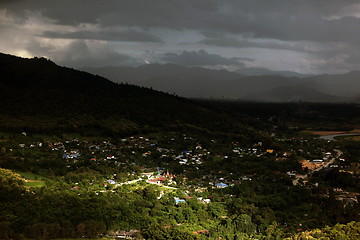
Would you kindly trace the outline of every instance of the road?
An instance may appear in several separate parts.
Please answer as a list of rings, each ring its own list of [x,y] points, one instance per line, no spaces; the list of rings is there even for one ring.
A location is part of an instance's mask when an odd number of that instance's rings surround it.
[[[115,187],[116,187],[126,184],[132,184],[142,180],[144,179],[140,178],[138,179],[129,181],[121,183],[116,184]]]
[[[115,188],[126,184],[132,184],[137,182],[140,181],[145,180],[141,178],[140,178],[138,179],[137,179],[121,183],[116,184],[115,187]],[[176,190],[178,189],[173,187],[163,185],[159,185],[159,184],[147,181],[146,181],[147,183],[154,184],[161,186],[165,188]]]
[[[328,167],[332,164],[334,163],[335,159],[340,157],[343,153],[343,152],[337,149],[333,150],[336,152],[336,157],[332,158],[329,162],[327,162],[318,168],[315,169],[308,173],[304,175],[297,175],[295,179],[292,181],[293,185],[298,185],[300,179],[304,180],[305,179],[312,175],[313,173],[321,170]]]

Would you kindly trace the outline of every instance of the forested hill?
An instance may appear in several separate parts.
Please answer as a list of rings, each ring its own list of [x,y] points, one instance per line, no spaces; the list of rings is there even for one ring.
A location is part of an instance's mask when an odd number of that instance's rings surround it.
[[[0,54],[0,88],[1,92],[0,99],[0,126],[5,130],[44,132],[69,131],[77,131],[84,134],[91,133],[115,133],[130,134],[157,129],[173,129],[186,127],[203,131],[226,131],[248,133],[254,134],[254,131],[225,114],[204,108],[189,100],[149,89],[125,84],[116,84],[102,77],[72,69],[58,66],[51,61],[44,58],[27,59],[4,54]]]

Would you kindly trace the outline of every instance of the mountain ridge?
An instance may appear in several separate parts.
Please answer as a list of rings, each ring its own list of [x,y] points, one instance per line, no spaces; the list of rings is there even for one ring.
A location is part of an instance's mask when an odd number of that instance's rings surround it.
[[[133,68],[129,67],[97,68],[84,68],[88,71],[97,74],[106,76],[115,82],[126,82],[143,86],[170,93],[174,93],[181,96],[191,98],[213,98],[246,99],[250,95],[260,95],[264,92],[274,90],[283,86],[299,86],[298,94],[299,100],[308,101],[308,94],[306,89],[325,94],[323,99],[314,96],[312,99],[317,99],[321,102],[329,101],[331,102],[346,101],[350,101],[360,94],[360,71],[354,71],[343,74],[328,74],[313,76],[305,76],[301,77],[297,76],[254,75],[245,75],[235,72],[230,72],[226,70],[215,70],[200,68],[192,68],[169,64],[162,65],[158,64],[151,64]],[[258,98],[257,101],[271,101],[271,99]],[[335,100],[333,100],[326,95],[333,95]],[[278,73],[270,70],[270,73]],[[133,73],[137,70],[141,72]],[[126,75],[126,81],[123,80]],[[299,92],[302,88],[303,92]],[[111,70],[118,69],[115,71]]]
[[[188,99],[181,98],[176,96],[142,87],[126,84],[115,83],[105,78],[81,71],[59,66],[44,58],[27,59],[4,54],[0,54],[0,65],[4,67],[0,74],[0,88],[5,94],[0,95],[0,124],[1,128],[6,130],[44,132],[79,131],[85,133],[98,132],[106,134],[132,134],[147,131],[156,131],[160,129],[172,129],[185,128],[201,131],[222,131],[243,133],[248,132],[254,133],[254,130],[223,112],[216,112]]]

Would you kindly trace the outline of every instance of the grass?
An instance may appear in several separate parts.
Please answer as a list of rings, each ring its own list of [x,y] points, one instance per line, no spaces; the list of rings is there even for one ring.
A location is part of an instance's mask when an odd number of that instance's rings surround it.
[[[18,173],[21,177],[26,179],[29,180],[45,180],[47,179],[39,175],[29,172],[24,172],[16,170],[11,170],[14,172]]]
[[[351,140],[356,141],[360,141],[360,136],[353,136],[348,138]]]
[[[24,184],[27,187],[41,187],[45,186],[45,184],[46,178],[43,177],[39,175],[29,172],[25,172],[13,170],[13,172],[14,172],[18,173],[21,177],[29,181]]]
[[[24,185],[27,187],[41,187],[45,186],[45,182],[41,181],[39,182],[26,182]]]
[[[360,136],[339,136],[334,139],[341,140],[349,140],[356,141],[360,141]]]

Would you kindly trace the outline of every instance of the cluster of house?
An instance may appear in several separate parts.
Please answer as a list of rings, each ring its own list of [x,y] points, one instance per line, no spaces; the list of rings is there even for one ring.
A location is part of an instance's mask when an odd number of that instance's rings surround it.
[[[200,145],[196,146],[194,154],[192,150],[186,150],[175,156],[173,156],[175,160],[178,160],[178,163],[181,165],[187,165],[194,164],[201,165],[203,162],[202,158],[207,155],[211,153],[206,150],[207,149],[202,149],[202,147],[203,146]]]
[[[47,142],[48,147],[54,151],[61,151],[62,157],[70,163],[79,161],[88,158],[93,162],[100,164],[104,161],[112,161],[119,165],[127,163],[134,165],[140,164],[146,166],[145,160],[155,152],[161,153],[162,155],[156,154],[159,158],[168,160],[172,159],[180,165],[195,165],[196,168],[204,163],[209,156],[212,156],[225,159],[230,158],[235,155],[240,157],[249,156],[255,156],[259,157],[265,155],[273,156],[278,160],[284,159],[291,155],[293,151],[303,152],[301,145],[307,146],[312,143],[305,139],[286,139],[284,140],[294,145],[294,149],[289,149],[288,152],[280,152],[272,149],[268,149],[260,142],[251,145],[251,147],[241,147],[239,143],[233,142],[229,147],[229,152],[225,154],[220,154],[216,155],[205,148],[197,141],[188,136],[184,135],[184,141],[189,141],[195,145],[177,153],[175,150],[159,146],[157,142],[141,136],[124,138],[115,146],[107,140],[89,143],[88,141],[81,141],[76,138],[62,142]],[[175,184],[173,175],[164,173],[163,174],[155,173],[143,173],[142,176],[150,183],[161,185],[170,185]],[[309,161],[305,160],[301,162],[304,168],[312,170],[320,167],[332,157],[331,152],[324,152],[323,158]],[[210,179],[209,185],[218,188],[225,188],[236,182],[224,181],[217,179]],[[240,181],[251,180],[251,177],[243,176]],[[296,172],[290,171],[287,173],[290,177],[296,175]],[[41,142],[32,144],[34,146],[43,146]],[[332,164],[328,167],[335,168],[340,166]],[[169,142],[176,140],[169,138]],[[23,143],[19,147],[26,147]],[[112,182],[107,184],[117,184]]]
[[[42,147],[43,143],[41,142],[35,142],[27,146],[26,144],[22,143],[19,144],[19,147],[23,148],[28,147],[32,148],[37,147]]]
[[[262,142],[259,142],[255,144],[250,148],[242,148],[237,145],[238,144],[233,144],[233,148],[232,152],[240,157],[251,156],[261,157],[264,156],[275,156],[277,161],[278,160],[283,160],[290,156],[293,153],[285,152],[278,152],[273,149],[264,148]]]
[[[265,151],[262,148],[262,142],[257,142],[259,143],[254,144],[252,148],[243,148],[239,147],[236,143],[234,144],[233,142],[233,148],[232,152],[239,155],[239,157],[250,156],[255,156],[260,157],[267,153],[273,153],[274,150],[270,149],[269,149]]]
[[[47,146],[53,151],[60,151],[62,158],[66,159],[68,163],[75,163],[88,157],[93,162],[100,164],[104,161],[113,161],[120,165],[129,160],[129,152],[133,157],[133,165],[139,164],[135,161],[137,156],[146,158],[152,155],[153,151],[162,153],[160,159],[165,158],[172,159],[180,165],[202,165],[206,159],[211,153],[199,143],[195,140],[188,136],[184,135],[184,140],[194,142],[194,146],[177,153],[172,149],[161,147],[154,141],[142,136],[125,138],[116,146],[106,140],[95,143],[89,143],[89,141],[84,140],[80,140],[76,138],[61,142],[47,142]],[[262,146],[262,142],[258,142],[252,149],[243,149],[238,147],[234,147],[233,152],[239,154],[240,156],[259,153]],[[150,179],[151,181],[164,182],[165,180],[161,178]],[[44,143],[37,143],[32,146],[42,146]],[[218,157],[228,158],[228,156],[216,155]],[[25,147],[25,144],[20,144],[20,147]],[[166,179],[169,183],[173,179]],[[268,153],[274,151],[268,149]],[[141,161],[141,157],[137,160]]]
[[[131,230],[129,231],[121,230],[119,231],[114,231],[108,232],[107,236],[112,238],[119,239],[137,239],[137,236],[141,235],[139,230]]]
[[[300,165],[301,164],[303,169],[306,169],[311,171],[319,168],[324,166],[330,159],[332,157],[332,153],[331,152],[327,152],[323,154],[325,156],[321,159],[305,160],[305,159],[300,161]],[[338,166],[339,165],[332,164],[328,166],[331,168],[337,168]]]
[[[63,158],[70,159],[72,159],[80,157],[81,155],[79,150],[72,150],[68,153],[65,151],[67,150],[63,151],[66,153],[63,154]]]
[[[335,199],[339,201],[343,202],[344,206],[349,205],[353,205],[358,203],[358,200],[360,196],[360,193],[344,191],[343,189],[339,188],[334,188],[333,191],[335,194]]]
[[[174,197],[175,203],[177,206],[179,203],[183,203],[187,201],[185,200],[193,199],[195,198],[190,196],[186,196],[182,198]],[[211,199],[209,198],[205,198],[205,199],[201,197],[198,197],[197,200],[203,203],[209,204],[211,201]]]
[[[174,181],[175,175],[169,173],[169,171],[165,172],[167,173],[163,173],[160,171],[155,172],[141,173],[142,176],[148,183],[155,184],[163,186],[164,185],[176,185],[176,182]]]

